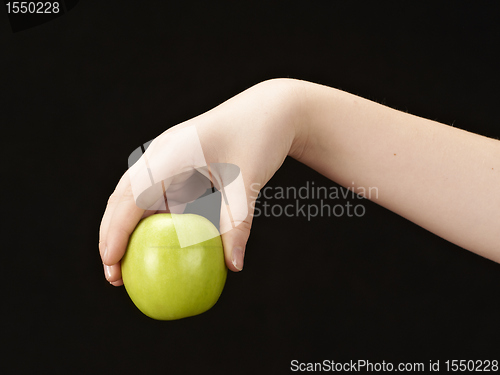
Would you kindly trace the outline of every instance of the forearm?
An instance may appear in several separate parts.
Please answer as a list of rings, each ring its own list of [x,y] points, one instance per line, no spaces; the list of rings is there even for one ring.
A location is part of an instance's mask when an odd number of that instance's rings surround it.
[[[376,187],[378,194],[367,197],[434,233],[464,248],[500,263],[500,142],[498,141],[405,113],[335,89],[303,82],[302,128],[301,139],[294,143],[301,145],[290,155],[345,187],[354,187],[356,192],[368,191],[368,187]]]

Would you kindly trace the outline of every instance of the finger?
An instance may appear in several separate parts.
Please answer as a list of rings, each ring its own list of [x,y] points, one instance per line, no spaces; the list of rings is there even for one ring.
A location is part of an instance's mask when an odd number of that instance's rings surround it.
[[[110,266],[103,263],[105,277],[110,284],[114,286],[119,286],[123,285],[123,281],[121,277],[121,262],[118,262]],[[143,219],[157,213],[157,210],[145,210],[140,219]]]
[[[106,239],[109,225],[113,216],[114,210],[124,192],[127,188],[127,182],[129,181],[124,174],[121,179],[109,200],[101,223],[101,227],[99,233],[100,237],[99,246],[101,254],[101,258],[104,255],[105,247],[107,243]],[[121,270],[120,261],[110,266],[103,263],[104,275],[111,285],[118,286],[123,285],[123,281],[121,277]],[[156,213],[156,210],[145,210],[140,218],[143,219]]]
[[[129,237],[137,225],[143,215],[145,210],[136,205],[130,186],[125,189],[125,190],[114,208],[112,216],[109,222],[108,229],[106,235],[106,250],[103,259],[103,263],[110,266],[118,263],[125,253],[129,238]]]
[[[127,187],[129,180],[127,176],[127,171],[122,176],[114,191],[109,198],[105,211],[102,218],[99,233],[99,250],[102,260],[104,255],[106,247],[106,236],[111,219],[116,205]]]

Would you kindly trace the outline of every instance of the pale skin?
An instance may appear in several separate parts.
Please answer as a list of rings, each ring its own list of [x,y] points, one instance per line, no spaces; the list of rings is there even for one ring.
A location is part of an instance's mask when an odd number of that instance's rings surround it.
[[[336,89],[303,81],[288,79],[275,79],[258,84],[205,113],[176,127],[196,126],[207,163],[231,163],[239,166],[245,183],[249,213],[246,220],[234,229],[222,234],[226,263],[231,271],[240,271],[243,267],[243,260],[252,222],[252,208],[256,197],[255,186],[264,187],[288,155],[305,164],[332,180],[357,192],[376,187],[379,194],[368,198],[456,245],[500,263],[500,141],[392,109],[388,107]],[[120,261],[126,250],[128,239],[140,219],[153,213],[140,208],[135,203],[127,173],[125,173],[110,198],[101,222],[99,247],[106,278],[114,286],[122,285]],[[166,168],[182,170],[183,165],[173,165],[174,159],[157,161]],[[155,142],[168,142],[169,130],[159,136]]]

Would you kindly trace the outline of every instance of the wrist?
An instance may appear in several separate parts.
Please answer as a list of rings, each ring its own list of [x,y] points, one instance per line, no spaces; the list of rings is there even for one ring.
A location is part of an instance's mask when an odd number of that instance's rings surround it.
[[[282,125],[282,134],[289,139],[289,146],[287,151],[287,155],[295,159],[299,159],[303,153],[308,139],[308,132],[306,116],[307,116],[306,99],[305,101],[308,82],[296,79],[284,78],[276,78],[261,82],[259,85],[268,92],[272,92],[274,97],[279,99],[277,104],[280,121],[277,122]],[[275,122],[272,126],[276,126]]]
[[[308,136],[307,118],[306,93],[308,82],[295,79],[281,78],[269,81],[283,89],[281,94],[285,103],[285,109],[282,113],[284,126],[284,131],[290,138],[290,144],[287,155],[297,160],[299,160],[303,154],[307,144]]]

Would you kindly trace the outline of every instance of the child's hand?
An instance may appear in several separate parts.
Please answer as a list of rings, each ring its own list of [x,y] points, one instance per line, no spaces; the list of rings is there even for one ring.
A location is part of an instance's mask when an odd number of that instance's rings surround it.
[[[165,212],[166,207],[157,204],[164,202],[160,188],[147,190],[151,185],[150,177],[155,181],[163,181],[171,212],[182,211],[183,203],[196,199],[204,192],[203,184],[192,184],[194,168],[215,163],[230,163],[240,168],[245,194],[228,191],[232,213],[230,217],[221,210],[221,230],[226,262],[229,269],[236,271],[242,270],[245,248],[250,232],[254,203],[258,192],[273,175],[290,152],[301,147],[294,142],[298,128],[299,114],[299,104],[301,82],[290,80],[271,80],[257,85],[204,114],[169,129],[154,140],[140,160],[124,174],[110,198],[101,222],[99,247],[107,280],[114,285],[122,285],[120,260],[125,253],[129,237],[141,219],[156,212]],[[221,190],[222,182],[213,168],[210,172],[215,187]],[[181,205],[172,205],[175,200]],[[200,143],[203,151],[199,150]]]

